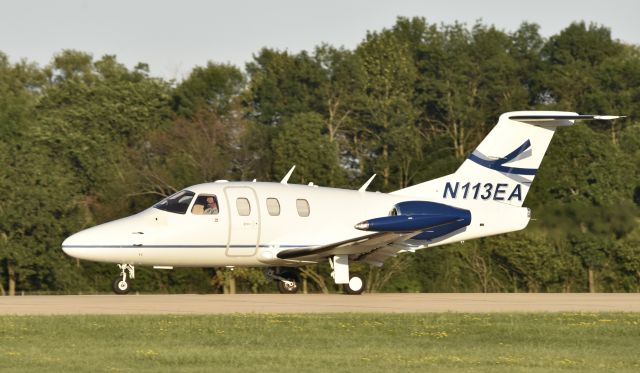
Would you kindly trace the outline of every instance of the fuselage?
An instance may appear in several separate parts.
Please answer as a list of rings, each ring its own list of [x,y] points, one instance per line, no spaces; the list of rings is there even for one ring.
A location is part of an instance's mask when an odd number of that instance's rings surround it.
[[[277,259],[276,254],[285,249],[317,247],[364,236],[366,232],[355,229],[354,225],[364,220],[388,215],[396,203],[417,198],[409,196],[304,185],[258,182],[216,182],[196,185],[185,189],[193,197],[178,210],[151,207],[135,215],[93,227],[75,234],[64,241],[63,248],[66,253],[77,258],[96,261],[155,266],[298,266],[309,262]],[[472,224],[452,234],[430,241],[409,240],[406,244],[413,248],[421,248],[516,230],[524,228],[529,219],[526,209],[506,205],[502,208],[472,210]],[[217,201],[217,214],[207,214],[197,205],[212,195]]]

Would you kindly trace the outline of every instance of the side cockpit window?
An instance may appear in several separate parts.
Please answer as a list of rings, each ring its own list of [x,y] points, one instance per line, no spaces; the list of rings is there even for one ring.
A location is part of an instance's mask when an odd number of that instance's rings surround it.
[[[218,203],[217,196],[210,194],[200,194],[197,198],[190,212],[195,215],[215,215],[219,213]]]
[[[165,211],[173,213],[184,214],[186,213],[193,198],[195,193],[187,190],[183,190],[172,195],[164,199],[153,206],[155,208]]]

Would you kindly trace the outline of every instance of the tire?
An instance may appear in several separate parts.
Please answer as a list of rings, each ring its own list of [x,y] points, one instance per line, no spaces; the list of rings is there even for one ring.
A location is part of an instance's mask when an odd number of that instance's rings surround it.
[[[359,295],[363,293],[366,287],[366,283],[364,279],[361,275],[354,274],[350,276],[349,284],[344,284],[344,290],[345,294],[352,295]]]
[[[119,277],[114,280],[112,284],[112,288],[115,294],[122,295],[128,294],[130,291],[130,282],[122,280],[122,277]]]
[[[279,280],[277,282],[278,289],[281,294],[296,294],[299,290],[300,284],[300,280],[299,275],[295,272],[284,272],[279,275],[283,277],[288,280],[293,282],[292,287]]]

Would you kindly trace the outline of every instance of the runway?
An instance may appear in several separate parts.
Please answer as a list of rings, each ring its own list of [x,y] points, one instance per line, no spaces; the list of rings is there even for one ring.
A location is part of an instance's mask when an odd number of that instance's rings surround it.
[[[575,312],[640,312],[640,294],[586,294],[582,293],[562,294],[494,293],[488,294],[466,293],[440,294],[365,294],[360,296],[313,294],[306,295],[254,294],[224,295],[126,295],[30,296],[0,297],[0,315],[61,315],[94,314],[193,314],[268,313],[334,313],[347,312],[376,313],[473,312],[554,312],[566,311]]]

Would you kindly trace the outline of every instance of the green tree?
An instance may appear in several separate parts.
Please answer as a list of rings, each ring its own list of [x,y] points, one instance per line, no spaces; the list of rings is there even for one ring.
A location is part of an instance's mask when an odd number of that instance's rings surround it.
[[[243,74],[237,67],[226,64],[217,64],[209,61],[206,66],[202,67],[198,66],[194,68],[186,79],[180,83],[173,93],[173,109],[179,114],[183,116],[192,117],[202,108],[206,108],[213,111],[219,115],[224,115],[230,112],[244,87],[245,81]]]
[[[321,107],[322,103],[317,91],[325,77],[318,64],[308,53],[304,51],[294,55],[284,52],[263,48],[254,58],[253,62],[247,64],[247,71],[251,80],[245,98],[245,105],[251,118],[265,125],[277,125],[284,119],[297,113],[318,112],[317,108]]]
[[[413,88],[417,78],[417,72],[407,44],[395,36],[391,31],[386,30],[380,33],[369,33],[365,41],[359,45],[356,51],[364,70],[363,86],[364,92],[359,109],[360,130],[369,148],[370,154],[362,161],[371,163],[381,176],[383,189],[389,189],[391,185],[392,173],[398,175],[398,182],[393,185],[398,188],[406,186],[412,175],[411,166],[414,159],[420,156],[420,135],[417,130],[416,122],[417,112],[413,105]]]
[[[542,65],[538,74],[541,87],[541,103],[553,108],[588,113],[620,113],[637,117],[640,110],[637,100],[640,78],[640,60],[637,46],[626,46],[612,39],[610,29],[593,24],[586,26],[584,22],[572,24],[557,35],[552,36],[546,43],[541,52]],[[613,124],[593,123],[593,127],[609,133],[613,142],[617,143],[624,121],[619,121]]]
[[[533,185],[529,204],[542,220],[545,227],[571,244],[569,248],[581,261],[588,275],[587,282],[590,291],[594,291],[598,288],[596,272],[604,268],[613,254],[616,241],[622,239],[634,228],[637,214],[636,208],[632,201],[634,181],[627,177],[627,172],[635,168],[630,158],[617,147],[607,140],[605,135],[598,133],[583,125],[578,125],[571,128],[564,128],[556,134],[542,168]]]
[[[322,135],[324,124],[321,116],[314,113],[304,113],[295,115],[284,121],[272,143],[274,158],[274,174],[283,175],[295,164],[296,170],[292,179],[302,183],[312,182],[316,184],[332,186],[340,182],[342,175],[339,163],[338,150],[336,144],[329,141],[327,137]]]
[[[145,133],[164,124],[170,118],[168,86],[160,80],[147,77],[144,71],[129,71],[112,56],[106,56],[92,64],[91,56],[75,51],[65,51],[56,57],[49,71],[51,82],[46,88],[37,108],[39,125],[38,135],[58,154],[60,159],[69,162],[85,199],[83,203],[91,212],[88,216],[97,216],[98,221],[121,214],[128,202],[120,197],[127,194],[129,178],[136,171],[131,169],[127,150],[143,146]],[[104,203],[107,200],[120,200],[118,204]],[[89,220],[86,224],[94,224],[96,220]]]
[[[69,233],[70,228],[77,227],[75,197],[78,190],[72,179],[68,178],[69,168],[63,163],[51,161],[57,156],[37,135],[38,124],[35,120],[35,110],[45,81],[42,72],[35,66],[22,62],[11,66],[6,56],[0,53],[0,157],[0,186],[4,196],[0,211],[0,291],[14,296],[16,290],[50,290],[77,285],[68,262],[64,260],[59,247],[60,238]]]

